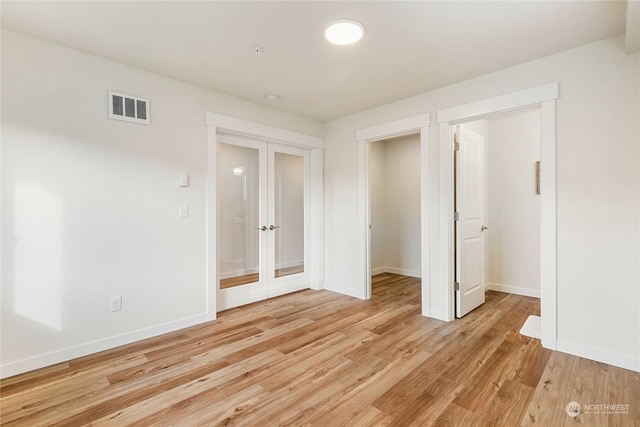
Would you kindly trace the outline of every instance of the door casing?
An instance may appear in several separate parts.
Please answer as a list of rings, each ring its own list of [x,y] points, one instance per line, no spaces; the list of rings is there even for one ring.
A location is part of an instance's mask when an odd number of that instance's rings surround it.
[[[370,282],[369,271],[370,261],[368,224],[368,205],[367,142],[420,131],[421,137],[421,167],[422,273],[423,277],[421,290],[423,315],[446,321],[453,321],[455,313],[454,300],[453,187],[453,148],[452,127],[460,123],[481,119],[497,114],[539,107],[541,114],[541,243],[541,283],[540,287],[542,328],[541,333],[543,347],[556,350],[557,346],[557,305],[556,290],[557,284],[556,199],[556,104],[559,83],[555,82],[441,110],[437,114],[439,140],[437,149],[438,155],[429,155],[435,148],[428,145],[429,113],[369,127],[355,131],[358,148],[358,291],[355,296],[365,299],[370,298]],[[433,180],[434,188],[429,187]]]
[[[540,108],[541,141],[540,174],[541,203],[540,224],[540,294],[541,316],[541,339],[543,347],[557,350],[557,300],[556,296],[557,280],[556,169],[556,101],[558,97],[558,83],[556,82],[492,98],[438,111],[437,118],[439,125],[439,203],[441,235],[438,250],[443,255],[440,260],[438,281],[433,284],[441,289],[441,298],[437,303],[439,320],[453,321],[455,310],[453,279],[454,265],[453,218],[453,148],[452,127],[461,123],[487,118],[494,115],[533,108]]]
[[[363,129],[356,131],[358,158],[358,261],[357,269],[358,277],[362,279],[360,290],[356,296],[363,299],[369,299],[371,295],[371,281],[370,272],[371,268],[370,215],[368,156],[369,143],[375,141],[416,133],[420,134],[421,194],[421,291],[421,299],[422,315],[429,316],[430,304],[429,287],[432,271],[429,267],[432,261],[430,249],[433,236],[428,232],[433,228],[430,223],[429,188],[429,136],[430,114],[423,114]]]

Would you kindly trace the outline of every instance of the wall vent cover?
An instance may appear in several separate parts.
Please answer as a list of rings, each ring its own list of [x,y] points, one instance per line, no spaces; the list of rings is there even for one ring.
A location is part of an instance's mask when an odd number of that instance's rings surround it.
[[[149,100],[147,99],[115,92],[109,90],[108,94],[109,108],[109,118],[143,124],[150,124],[149,105]]]

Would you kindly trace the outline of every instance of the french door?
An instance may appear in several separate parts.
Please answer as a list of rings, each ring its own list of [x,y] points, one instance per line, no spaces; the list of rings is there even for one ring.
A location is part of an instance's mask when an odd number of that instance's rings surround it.
[[[217,307],[218,311],[281,295],[310,287],[309,260],[309,150],[232,135],[221,134],[218,139],[218,174],[217,178],[218,194],[218,269],[219,273]]]

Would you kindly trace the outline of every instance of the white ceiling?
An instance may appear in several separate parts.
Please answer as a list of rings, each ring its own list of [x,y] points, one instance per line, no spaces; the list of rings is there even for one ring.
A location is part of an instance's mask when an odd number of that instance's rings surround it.
[[[263,95],[269,91],[282,97],[274,108],[323,122],[394,101],[625,32],[626,1],[508,1],[326,2],[322,1],[284,2],[269,1],[257,2],[170,1],[158,2],[21,2],[1,1],[1,15],[3,27],[261,104],[268,104]],[[336,46],[328,44],[322,37],[323,28],[331,21],[340,18],[356,19],[366,27],[365,37],[355,46]],[[256,55],[251,48],[256,44],[263,46],[265,52]]]

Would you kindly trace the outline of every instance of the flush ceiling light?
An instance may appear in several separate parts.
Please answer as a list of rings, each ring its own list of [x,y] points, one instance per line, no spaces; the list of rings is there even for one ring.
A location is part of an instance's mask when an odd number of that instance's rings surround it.
[[[347,45],[355,43],[361,39],[364,34],[364,27],[357,21],[347,19],[343,19],[334,22],[325,28],[324,33],[324,37],[331,43],[339,45]]]

